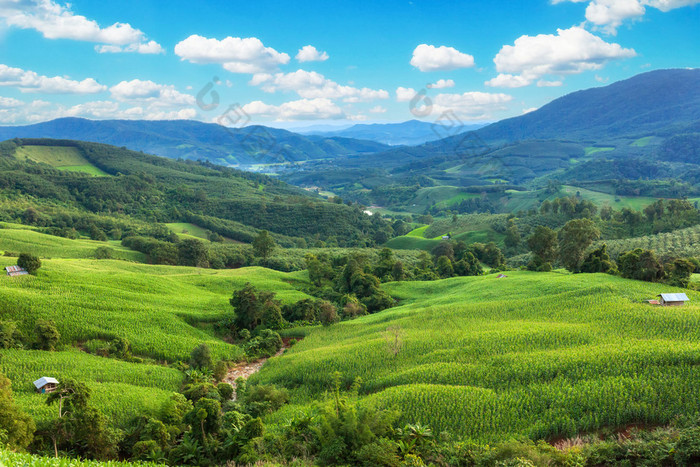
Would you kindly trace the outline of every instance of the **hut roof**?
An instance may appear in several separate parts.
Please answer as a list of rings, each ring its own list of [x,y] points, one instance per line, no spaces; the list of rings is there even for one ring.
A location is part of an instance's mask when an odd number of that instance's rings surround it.
[[[33,382],[37,389],[39,389],[50,383],[57,384],[58,384],[58,382],[55,378],[49,377],[43,377]]]
[[[5,267],[6,272],[7,270],[7,275],[11,276],[26,275],[29,273],[24,269],[16,265],[14,266],[9,266]]]
[[[663,293],[658,295],[660,297],[666,302],[681,302],[690,301],[686,294],[684,293]]]

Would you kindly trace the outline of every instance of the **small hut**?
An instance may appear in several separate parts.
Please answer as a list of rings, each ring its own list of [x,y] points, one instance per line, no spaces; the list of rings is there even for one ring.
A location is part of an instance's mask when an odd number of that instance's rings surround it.
[[[507,278],[508,276],[504,274],[499,274],[497,277],[498,279]]]
[[[690,301],[685,293],[663,293],[658,295],[660,304],[664,306],[682,306],[686,302]]]
[[[24,269],[16,265],[14,266],[9,266],[5,267],[8,276],[12,277],[24,275],[28,275],[28,272]]]
[[[59,383],[55,378],[49,377],[43,377],[33,382],[35,386],[37,392],[42,394],[46,393],[50,393],[54,391]]]

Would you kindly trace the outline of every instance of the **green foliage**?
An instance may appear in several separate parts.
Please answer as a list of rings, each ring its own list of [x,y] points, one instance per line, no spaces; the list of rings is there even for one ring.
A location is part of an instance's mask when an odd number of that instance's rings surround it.
[[[206,343],[203,343],[193,349],[190,358],[190,365],[195,368],[200,369],[209,369],[213,368],[213,361],[210,348]]]
[[[217,385],[217,389],[222,400],[225,401],[232,399],[234,392],[234,388],[230,383],[222,382]]]
[[[532,234],[527,241],[528,247],[532,252],[535,258],[533,263],[527,269],[536,270],[542,270],[544,264],[550,264],[551,270],[551,264],[556,260],[558,251],[558,242],[557,233],[549,227],[543,226],[537,226]]]
[[[13,397],[10,380],[4,376],[0,374],[0,446],[15,450],[24,450],[32,441],[35,428],[35,424],[31,417],[22,411],[15,403]]]
[[[250,359],[256,359],[268,357],[276,354],[283,347],[283,342],[279,334],[269,329],[263,329],[260,334],[254,337],[244,345],[245,355]]]
[[[30,274],[35,275],[38,270],[42,265],[41,261],[37,256],[27,253],[21,253],[18,258],[17,263],[18,266],[26,270]]]
[[[650,282],[658,282],[664,280],[665,274],[663,265],[653,251],[638,248],[631,251],[621,254],[618,259],[618,265],[620,273],[623,277]]]
[[[261,257],[264,261],[271,255],[274,250],[276,246],[274,241],[266,230],[262,230],[259,234],[254,240],[252,245],[255,256]]]
[[[615,262],[611,260],[609,255],[607,252],[607,246],[604,244],[588,254],[581,266],[581,272],[586,273],[613,273],[617,272],[617,268]]]
[[[61,335],[56,326],[55,321],[40,319],[36,322],[35,331],[37,338],[37,347],[42,350],[53,351],[56,347],[60,340]]]
[[[559,257],[562,264],[569,270],[573,272],[579,272],[583,261],[586,249],[600,236],[600,232],[592,221],[588,219],[575,219],[566,223],[559,233]]]

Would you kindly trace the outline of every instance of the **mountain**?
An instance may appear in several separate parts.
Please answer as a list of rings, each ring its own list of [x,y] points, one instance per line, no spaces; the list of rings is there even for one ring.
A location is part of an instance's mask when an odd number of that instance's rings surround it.
[[[70,216],[77,212],[103,216],[128,216],[154,226],[158,223],[190,223],[228,238],[243,242],[251,242],[260,230],[269,230],[281,245],[288,246],[332,238],[340,245],[346,246],[371,244],[374,234],[388,227],[381,218],[367,216],[360,207],[328,202],[309,192],[264,175],[228,168],[205,162],[171,160],[104,144],[78,141],[25,138],[0,142],[0,199],[23,200],[18,208],[11,207],[10,219],[20,217],[29,203],[43,210],[69,209],[64,214]]]
[[[403,145],[413,146],[440,139],[444,137],[444,130],[439,124],[414,120],[401,123],[375,124],[358,124],[346,129],[330,131],[303,131],[302,134],[317,135],[328,137],[341,137],[375,141],[381,143],[393,146]],[[472,131],[481,128],[486,124],[472,124],[462,126],[461,131]]]
[[[700,120],[700,69],[668,69],[648,72],[602,87],[575,92],[557,99],[531,113],[492,124],[476,132],[483,139],[489,141],[515,141],[525,139],[563,139],[597,142],[622,136],[635,136],[640,137],[650,135],[667,136]]]
[[[193,160],[205,160],[222,165],[244,166],[284,162],[294,162],[381,151],[389,147],[373,141],[365,141],[342,137],[308,137],[284,130],[258,126],[249,126],[238,129],[227,128],[217,124],[192,121],[147,121],[113,120],[96,121],[77,118],[61,118],[52,121],[26,126],[0,127],[0,141],[15,138],[52,138],[78,140],[103,143],[166,157]]]

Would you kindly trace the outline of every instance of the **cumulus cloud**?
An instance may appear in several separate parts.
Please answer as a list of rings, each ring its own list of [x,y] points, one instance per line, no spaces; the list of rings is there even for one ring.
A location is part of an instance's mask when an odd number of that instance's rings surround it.
[[[176,90],[174,86],[158,84],[149,80],[143,80],[136,79],[129,81],[123,81],[109,88],[113,98],[119,101],[140,101],[149,103],[154,108],[180,106],[191,106],[195,104],[195,98],[188,94],[181,93]]]
[[[428,85],[427,84],[427,88],[432,89],[436,89],[451,88],[455,86],[455,84],[454,80],[450,79],[444,80],[446,79],[441,79],[436,82]]]
[[[646,7],[651,7],[659,10],[665,12],[675,9],[693,5],[700,3],[700,0],[584,0],[554,0],[553,3],[561,3],[567,1],[571,1],[577,3],[588,3],[585,14],[586,20],[594,25],[594,27],[612,35],[616,34],[617,29],[622,25],[625,20],[631,19],[633,20],[641,18],[646,12]]]
[[[295,92],[301,97],[307,99],[325,98],[330,99],[341,99],[345,102],[365,102],[380,99],[389,99],[389,93],[384,90],[376,90],[368,88],[358,88],[339,84],[316,72],[311,72],[300,69],[292,73],[260,74],[255,74],[248,84],[259,86],[263,91],[271,93],[279,91],[286,92]]]
[[[25,103],[17,99],[5,97],[0,96],[0,108],[3,109],[16,108],[25,105]]]
[[[98,83],[94,78],[87,78],[81,81],[77,81],[64,77],[57,76],[53,77],[42,76],[32,71],[14,68],[0,63],[0,86],[10,86],[18,88],[21,92],[28,93],[69,94],[93,94],[105,91],[107,87]]]
[[[386,113],[387,111],[387,109],[379,105],[378,105],[369,109],[369,113],[378,114]]]
[[[412,100],[416,96],[417,92],[412,88],[398,87],[395,92],[396,94],[396,102],[408,102]]]
[[[175,54],[185,60],[198,64],[219,63],[225,69],[233,73],[259,73],[272,71],[280,65],[288,64],[290,58],[288,54],[278,52],[273,48],[265,47],[260,39],[252,38],[227,37],[221,40],[203,37],[198,35],[192,35],[175,45]]]
[[[463,53],[452,47],[443,46],[437,47],[425,44],[421,44],[415,48],[410,64],[423,72],[440,71],[447,71],[462,68],[474,67],[474,57],[470,55]]]
[[[317,50],[314,46],[310,45],[306,45],[300,49],[295,57],[297,61],[301,63],[305,62],[322,61],[328,60],[329,56],[325,51],[321,52]]]
[[[439,94],[432,99],[433,106],[432,111],[433,114],[444,114],[447,112],[451,112],[463,119],[468,120],[488,120],[492,118],[495,112],[500,111],[507,110],[507,104],[514,99],[509,94],[498,93],[472,92],[467,92],[460,94],[450,94],[452,93]]]
[[[563,81],[559,80],[550,81],[546,80],[540,80],[536,83],[538,87],[558,87],[563,85]]]
[[[115,23],[106,27],[102,27],[95,21],[74,13],[69,5],[63,6],[51,0],[0,0],[0,16],[8,26],[26,29],[35,29],[48,39],[68,39],[105,44],[110,47],[110,51],[146,53],[163,53],[162,47],[154,41],[148,41],[144,32],[131,26],[127,23]]]
[[[314,99],[302,99],[284,103],[278,106],[265,104],[263,101],[254,101],[243,106],[243,110],[249,115],[254,116],[254,115],[272,118],[279,121],[300,120],[335,119],[346,118],[344,111],[329,99],[325,98],[316,98]]]
[[[494,59],[499,76],[485,83],[490,86],[519,87],[528,85],[547,75],[561,76],[580,73],[590,70],[599,70],[607,63],[614,60],[632,57],[637,55],[633,49],[625,48],[615,43],[608,43],[577,25],[566,30],[558,29],[556,34],[542,34],[535,36],[522,35],[511,45],[503,46]]]

